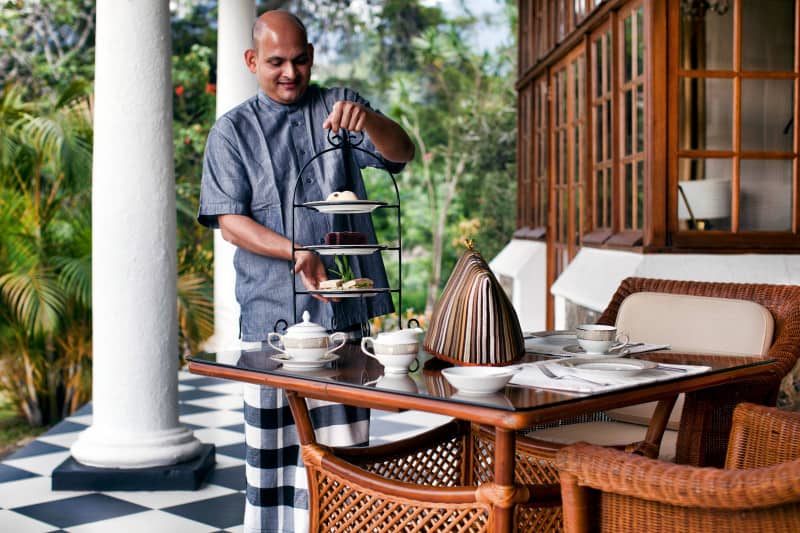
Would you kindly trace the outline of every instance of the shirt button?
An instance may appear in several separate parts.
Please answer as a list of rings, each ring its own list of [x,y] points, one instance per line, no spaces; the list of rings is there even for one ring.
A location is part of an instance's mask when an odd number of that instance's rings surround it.
[[[307,184],[311,184],[312,183],[312,179],[311,178],[307,178],[306,181]]]

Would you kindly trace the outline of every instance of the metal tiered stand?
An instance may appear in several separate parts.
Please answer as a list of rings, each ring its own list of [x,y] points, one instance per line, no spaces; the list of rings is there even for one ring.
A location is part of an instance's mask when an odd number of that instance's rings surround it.
[[[294,185],[291,223],[292,237],[292,270],[295,263],[295,256],[297,251],[312,251],[321,255],[336,255],[349,256],[366,255],[386,250],[397,252],[398,270],[398,284],[397,288],[387,287],[376,287],[364,289],[334,290],[298,290],[293,279],[292,316],[295,324],[298,320],[297,309],[297,296],[302,294],[319,295],[335,298],[371,297],[381,293],[398,293],[398,309],[402,309],[402,262],[401,258],[402,240],[399,191],[394,175],[386,169],[382,169],[391,180],[395,194],[396,203],[390,204],[384,201],[363,200],[337,201],[313,201],[298,204],[296,197],[299,183],[308,167],[317,159],[329,153],[340,150],[344,152],[345,161],[344,165],[346,182],[352,185],[352,170],[347,158],[353,150],[362,152],[379,163],[383,162],[377,155],[361,147],[364,138],[363,133],[356,133],[340,130],[343,134],[334,134],[330,130],[327,138],[331,147],[321,151],[308,160],[299,172]],[[295,239],[295,209],[311,209],[334,216],[347,216],[355,214],[370,214],[376,209],[392,209],[396,210],[397,246],[378,244],[336,245],[317,245],[297,246]],[[284,321],[280,319],[275,326],[276,331]]]

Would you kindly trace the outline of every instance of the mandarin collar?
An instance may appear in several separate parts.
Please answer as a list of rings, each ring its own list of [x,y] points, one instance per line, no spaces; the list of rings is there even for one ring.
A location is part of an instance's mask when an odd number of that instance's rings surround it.
[[[260,88],[258,90],[258,100],[263,103],[269,108],[276,111],[281,111],[290,112],[298,110],[305,104],[309,97],[309,94],[315,86],[310,84],[298,101],[290,104],[279,103],[271,98]]]

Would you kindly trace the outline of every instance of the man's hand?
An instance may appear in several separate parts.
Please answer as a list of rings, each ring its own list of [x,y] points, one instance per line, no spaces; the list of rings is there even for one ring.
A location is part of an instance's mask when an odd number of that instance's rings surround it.
[[[323,128],[330,128],[334,134],[338,134],[340,129],[345,129],[351,132],[358,132],[365,131],[373,143],[375,147],[387,160],[400,163],[410,161],[414,156],[414,145],[406,133],[397,123],[361,104],[351,101],[336,101],[330,114],[323,123]]]
[[[334,104],[333,109],[323,124],[323,128],[329,128],[337,135],[340,128],[353,132],[358,132],[365,128],[368,117],[372,112],[362,105],[358,103],[350,101],[339,101]]]
[[[294,273],[299,274],[302,282],[307,290],[318,290],[319,283],[328,279],[325,266],[319,256],[313,252],[303,251],[295,252],[295,260]],[[330,299],[314,293],[313,297],[321,301],[327,302],[331,301]]]

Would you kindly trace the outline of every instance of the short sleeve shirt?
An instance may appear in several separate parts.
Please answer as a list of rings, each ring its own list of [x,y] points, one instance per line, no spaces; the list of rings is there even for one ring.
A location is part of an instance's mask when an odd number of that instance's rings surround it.
[[[219,118],[209,133],[205,151],[198,220],[203,225],[218,229],[217,215],[226,214],[247,215],[262,225],[288,238],[300,246],[324,243],[325,234],[332,231],[358,231],[366,234],[369,242],[377,242],[370,215],[331,215],[296,206],[305,202],[323,200],[334,191],[351,190],[361,198],[367,197],[360,169],[370,165],[394,174],[405,166],[384,159],[366,134],[358,150],[333,150],[314,157],[330,147],[328,132],[322,125],[336,101],[349,100],[369,106],[368,102],[355,92],[345,88],[324,88],[311,84],[300,101],[287,105],[275,102],[262,91]],[[292,316],[293,282],[298,292],[306,290],[287,261],[257,254],[238,248],[234,257],[236,276],[236,297],[241,307],[241,336],[244,341],[260,341],[277,328],[281,319],[291,326],[300,319]],[[308,309],[314,321],[330,329],[341,329],[393,311],[390,294],[381,293],[374,297],[345,299],[337,303],[321,302],[306,295],[296,295],[296,315]],[[348,257],[355,276],[372,278],[376,287],[389,287],[381,255],[377,254]],[[332,257],[322,256],[327,267],[333,267]]]

